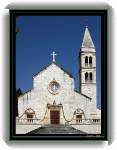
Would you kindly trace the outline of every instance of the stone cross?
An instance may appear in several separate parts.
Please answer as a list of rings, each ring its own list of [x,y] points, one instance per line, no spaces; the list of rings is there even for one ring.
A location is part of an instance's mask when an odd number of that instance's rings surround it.
[[[57,55],[53,50],[53,53],[51,54],[53,57],[53,62],[55,62],[55,56]]]

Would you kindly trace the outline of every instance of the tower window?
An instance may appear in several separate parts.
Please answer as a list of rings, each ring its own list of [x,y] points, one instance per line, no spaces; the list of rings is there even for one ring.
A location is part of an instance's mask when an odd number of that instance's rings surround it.
[[[85,60],[85,66],[88,66],[88,57],[86,55]]]
[[[89,65],[92,65],[92,57],[90,55],[89,60]]]
[[[92,80],[92,72],[90,72],[89,75],[90,80]]]
[[[86,71],[85,76],[85,80],[88,80],[88,73]]]

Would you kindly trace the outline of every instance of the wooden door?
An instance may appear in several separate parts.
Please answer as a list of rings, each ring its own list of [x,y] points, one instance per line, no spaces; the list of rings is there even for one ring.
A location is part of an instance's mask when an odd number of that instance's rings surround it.
[[[51,110],[50,112],[50,116],[51,124],[59,124],[60,122],[60,112],[57,110]]]

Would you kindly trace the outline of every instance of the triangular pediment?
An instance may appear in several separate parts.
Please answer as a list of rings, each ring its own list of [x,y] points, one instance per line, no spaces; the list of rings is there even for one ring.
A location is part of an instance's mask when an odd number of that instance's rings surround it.
[[[73,74],[71,74],[67,71],[61,67],[61,66],[54,62],[45,67],[41,69],[38,73],[33,75],[33,77],[34,77],[38,75],[49,68],[49,67],[54,66],[58,67],[60,69],[65,73],[68,75],[70,76],[68,77],[75,78],[71,75]]]

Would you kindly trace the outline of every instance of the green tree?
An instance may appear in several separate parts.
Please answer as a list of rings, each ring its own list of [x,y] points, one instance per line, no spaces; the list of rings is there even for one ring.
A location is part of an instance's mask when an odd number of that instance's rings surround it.
[[[20,32],[18,31],[20,31],[18,27],[16,27],[16,32],[15,30],[16,34]]]

